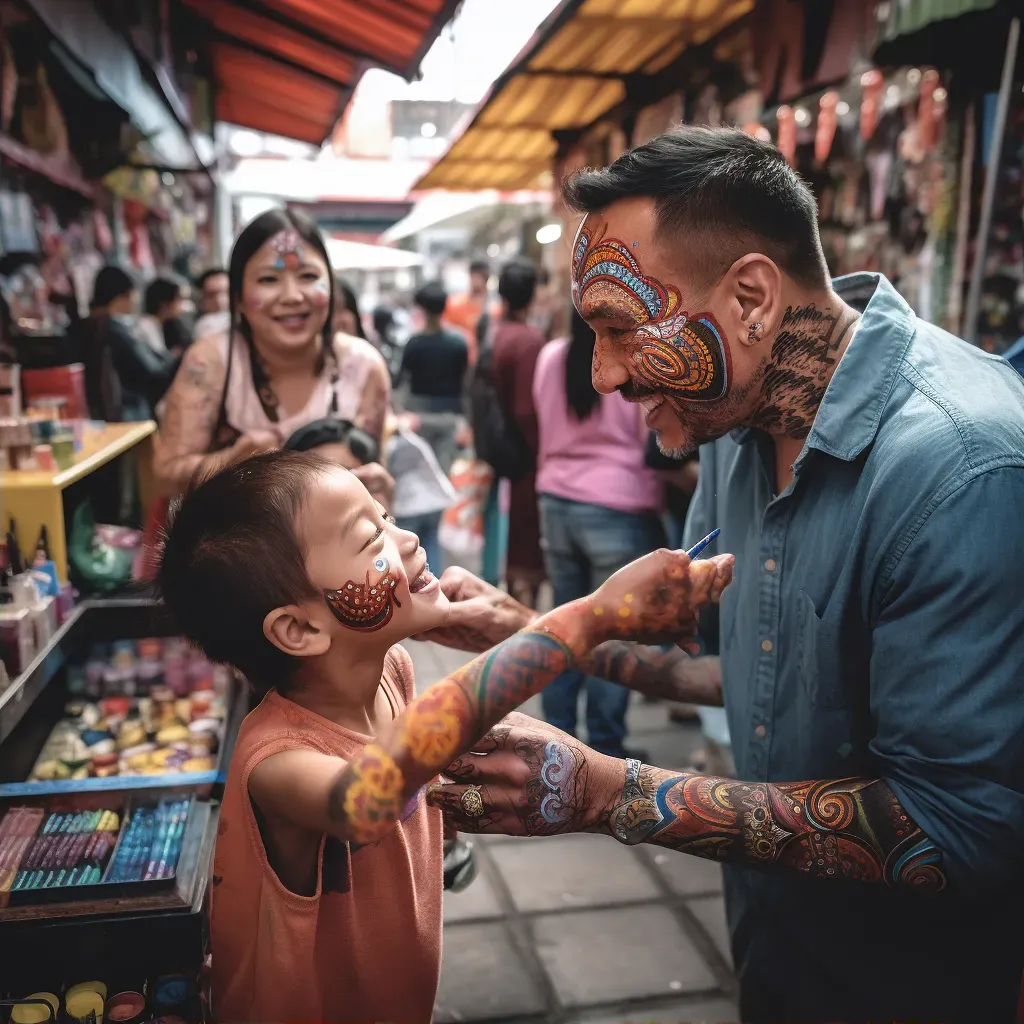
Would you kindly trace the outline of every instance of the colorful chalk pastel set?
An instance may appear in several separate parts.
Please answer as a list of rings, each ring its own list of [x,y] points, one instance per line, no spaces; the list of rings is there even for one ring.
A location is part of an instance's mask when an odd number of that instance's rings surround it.
[[[152,803],[141,802],[82,809],[46,809],[34,806],[10,806],[0,821],[0,908],[38,904],[136,895],[173,886],[194,796],[172,794]]]
[[[20,997],[0,1001],[0,1007],[10,1008],[10,1024],[42,1024],[48,1020],[65,1024],[143,1024],[195,1024],[205,1017],[198,978],[188,973],[161,975],[140,984],[132,979],[118,978],[113,985],[101,980],[82,981],[53,991],[38,991]],[[4,1010],[0,1008],[0,1020],[7,1020]]]

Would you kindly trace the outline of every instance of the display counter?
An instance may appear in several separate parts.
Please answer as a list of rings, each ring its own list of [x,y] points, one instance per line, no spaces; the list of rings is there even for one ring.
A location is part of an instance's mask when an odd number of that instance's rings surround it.
[[[5,519],[12,516],[16,522],[18,545],[24,553],[33,551],[42,526],[46,526],[51,555],[62,581],[68,578],[67,540],[64,501],[64,491],[129,450],[137,453],[140,499],[144,509],[148,508],[155,493],[152,481],[152,444],[157,425],[151,421],[130,423],[114,423],[85,429],[80,450],[69,468],[55,471],[9,470],[0,472],[0,503]]]
[[[221,787],[247,701],[241,679],[220,670],[216,672],[175,638],[157,603],[143,600],[89,601],[78,607],[27,671],[0,696],[0,949],[0,998],[21,999],[42,991],[63,1000],[81,983],[102,982],[108,994],[139,993],[155,1016],[172,1011],[186,1021],[203,1020],[199,979],[206,952],[205,905],[216,837]],[[178,1005],[160,1001],[160,993],[188,993]]]

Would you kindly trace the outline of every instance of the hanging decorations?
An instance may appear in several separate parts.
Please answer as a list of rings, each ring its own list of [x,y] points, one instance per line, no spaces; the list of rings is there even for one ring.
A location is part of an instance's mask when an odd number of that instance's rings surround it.
[[[797,136],[795,114],[793,108],[787,105],[782,105],[777,110],[776,114],[778,126],[778,133],[777,146],[791,166],[795,166]]]
[[[866,141],[870,140],[876,128],[879,118],[884,80],[881,72],[875,68],[864,73],[861,78],[862,94],[860,126],[861,137]]]
[[[837,107],[840,100],[839,92],[834,91],[828,91],[819,100],[819,112],[814,142],[814,157],[817,165],[824,165],[830,155],[837,128]]]

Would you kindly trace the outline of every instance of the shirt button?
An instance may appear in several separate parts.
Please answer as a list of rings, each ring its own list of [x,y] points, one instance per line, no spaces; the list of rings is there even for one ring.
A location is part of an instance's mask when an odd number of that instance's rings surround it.
[[[764,652],[771,652],[773,649],[773,645],[772,641],[768,639],[764,639],[761,643],[761,647]]]
[[[776,561],[772,558],[768,558],[764,564],[764,568],[768,571],[773,571],[776,569],[777,565]]]
[[[765,724],[759,724],[755,729],[755,735],[759,738],[765,738],[767,731]]]

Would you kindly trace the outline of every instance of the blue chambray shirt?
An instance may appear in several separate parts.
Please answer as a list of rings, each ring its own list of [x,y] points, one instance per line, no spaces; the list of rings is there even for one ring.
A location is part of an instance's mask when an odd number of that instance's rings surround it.
[[[856,274],[835,281],[836,292],[864,315],[822,401],[789,487],[775,497],[772,440],[756,431],[739,431],[701,449],[700,484],[688,515],[685,546],[720,526],[718,550],[736,554],[736,574],[721,604],[721,654],[725,699],[738,777],[757,782],[882,776],[941,853],[949,887],[934,897],[877,885],[805,878],[792,871],[726,867],[727,908],[745,1020],[902,1019],[1010,1020],[1021,978],[1023,921],[1018,914],[1024,840],[1024,383],[1009,365],[918,319],[888,281],[878,275]]]

